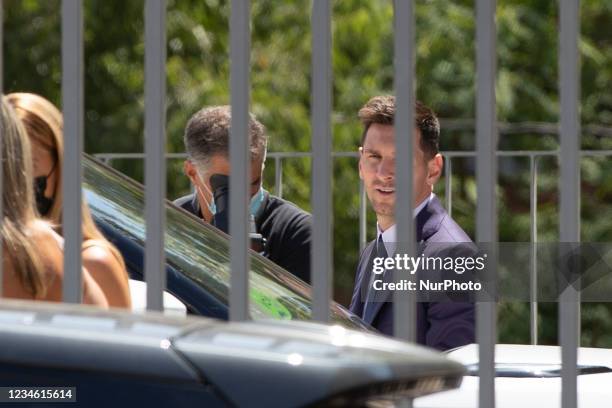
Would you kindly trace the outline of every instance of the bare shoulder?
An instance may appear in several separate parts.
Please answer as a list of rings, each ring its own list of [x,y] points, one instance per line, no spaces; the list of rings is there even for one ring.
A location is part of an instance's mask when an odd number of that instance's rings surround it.
[[[51,223],[48,222],[41,219],[36,219],[28,224],[31,237],[35,240],[46,241],[53,242],[61,245],[63,238],[58,234],[54,230]]]
[[[82,255],[84,266],[102,290],[106,297],[110,306],[115,307],[129,308],[131,304],[130,297],[127,271],[123,265],[116,257],[109,247],[107,243],[93,240],[89,240],[83,243]]]
[[[85,242],[84,241],[82,253],[83,262],[92,265],[103,267],[114,267],[120,264],[108,247],[102,243],[94,240],[90,240]]]
[[[104,290],[105,281],[113,280],[121,282],[127,281],[127,275],[121,262],[115,256],[108,246],[104,243],[99,241],[89,240],[83,244],[82,254],[83,264],[92,275],[96,281],[102,284]]]
[[[31,239],[39,250],[38,252],[44,263],[48,265],[50,261],[52,265],[55,260],[61,262],[63,250],[63,238],[54,231],[51,224],[45,221],[37,219],[28,225],[29,234]]]

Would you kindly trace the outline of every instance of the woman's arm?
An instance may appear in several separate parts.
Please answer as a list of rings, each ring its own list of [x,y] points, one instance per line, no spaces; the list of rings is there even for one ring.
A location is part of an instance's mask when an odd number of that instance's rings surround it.
[[[83,303],[95,305],[104,308],[108,308],[108,302],[101,288],[92,277],[86,268],[82,268],[83,286]]]
[[[40,261],[44,265],[45,281],[47,289],[45,295],[38,299],[43,300],[61,302],[62,298],[64,273],[63,268],[63,238],[54,231],[48,223],[38,220],[33,223],[32,227],[33,231],[32,238],[36,243],[41,256]],[[102,291],[99,286],[93,279],[87,270],[83,267],[82,279],[83,303],[91,304],[99,306],[103,308],[108,308],[108,303]]]
[[[83,250],[82,254],[83,258],[83,265],[91,275],[90,275],[99,286],[108,301],[109,307],[127,308],[131,308],[131,303],[127,271],[115,257],[108,248],[102,245],[92,245]]]

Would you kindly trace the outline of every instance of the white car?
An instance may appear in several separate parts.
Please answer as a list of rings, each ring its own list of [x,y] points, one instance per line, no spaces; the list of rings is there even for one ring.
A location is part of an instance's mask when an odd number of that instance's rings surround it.
[[[495,383],[496,397],[496,408],[561,408],[561,348],[557,346],[523,345],[497,344],[495,358],[496,379]],[[578,348],[578,406],[585,408],[607,408],[612,406],[612,349]],[[461,363],[469,370],[460,388],[455,390],[417,399],[414,404],[414,408],[473,408],[478,406],[479,379],[478,374],[478,345],[474,344],[452,350],[447,356]]]

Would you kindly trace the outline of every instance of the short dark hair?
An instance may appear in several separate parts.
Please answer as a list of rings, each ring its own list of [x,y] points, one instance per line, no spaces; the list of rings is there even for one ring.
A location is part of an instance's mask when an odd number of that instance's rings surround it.
[[[214,106],[204,108],[197,112],[191,117],[186,126],[184,136],[184,142],[186,150],[190,158],[200,165],[207,165],[210,158],[216,155],[229,156],[229,139],[231,123],[231,110],[230,106]],[[267,137],[265,131],[265,127],[256,119],[254,115],[250,114],[249,123],[250,150],[252,159],[260,157],[264,159],[267,145]]]
[[[415,103],[415,127],[420,130],[421,137],[420,142],[421,148],[425,154],[426,158],[430,159],[434,157],[439,151],[440,128],[439,121],[434,112],[428,107],[418,100]],[[359,111],[358,115],[364,127],[361,142],[362,147],[368,130],[371,124],[394,125],[395,108],[395,97],[390,95],[372,97]]]

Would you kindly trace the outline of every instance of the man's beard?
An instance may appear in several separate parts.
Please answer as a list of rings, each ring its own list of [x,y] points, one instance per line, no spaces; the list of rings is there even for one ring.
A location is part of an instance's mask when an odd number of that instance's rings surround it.
[[[394,203],[388,203],[376,202],[378,203],[373,203],[372,208],[373,206],[374,212],[378,215],[388,216],[392,216],[394,215],[395,205]]]

